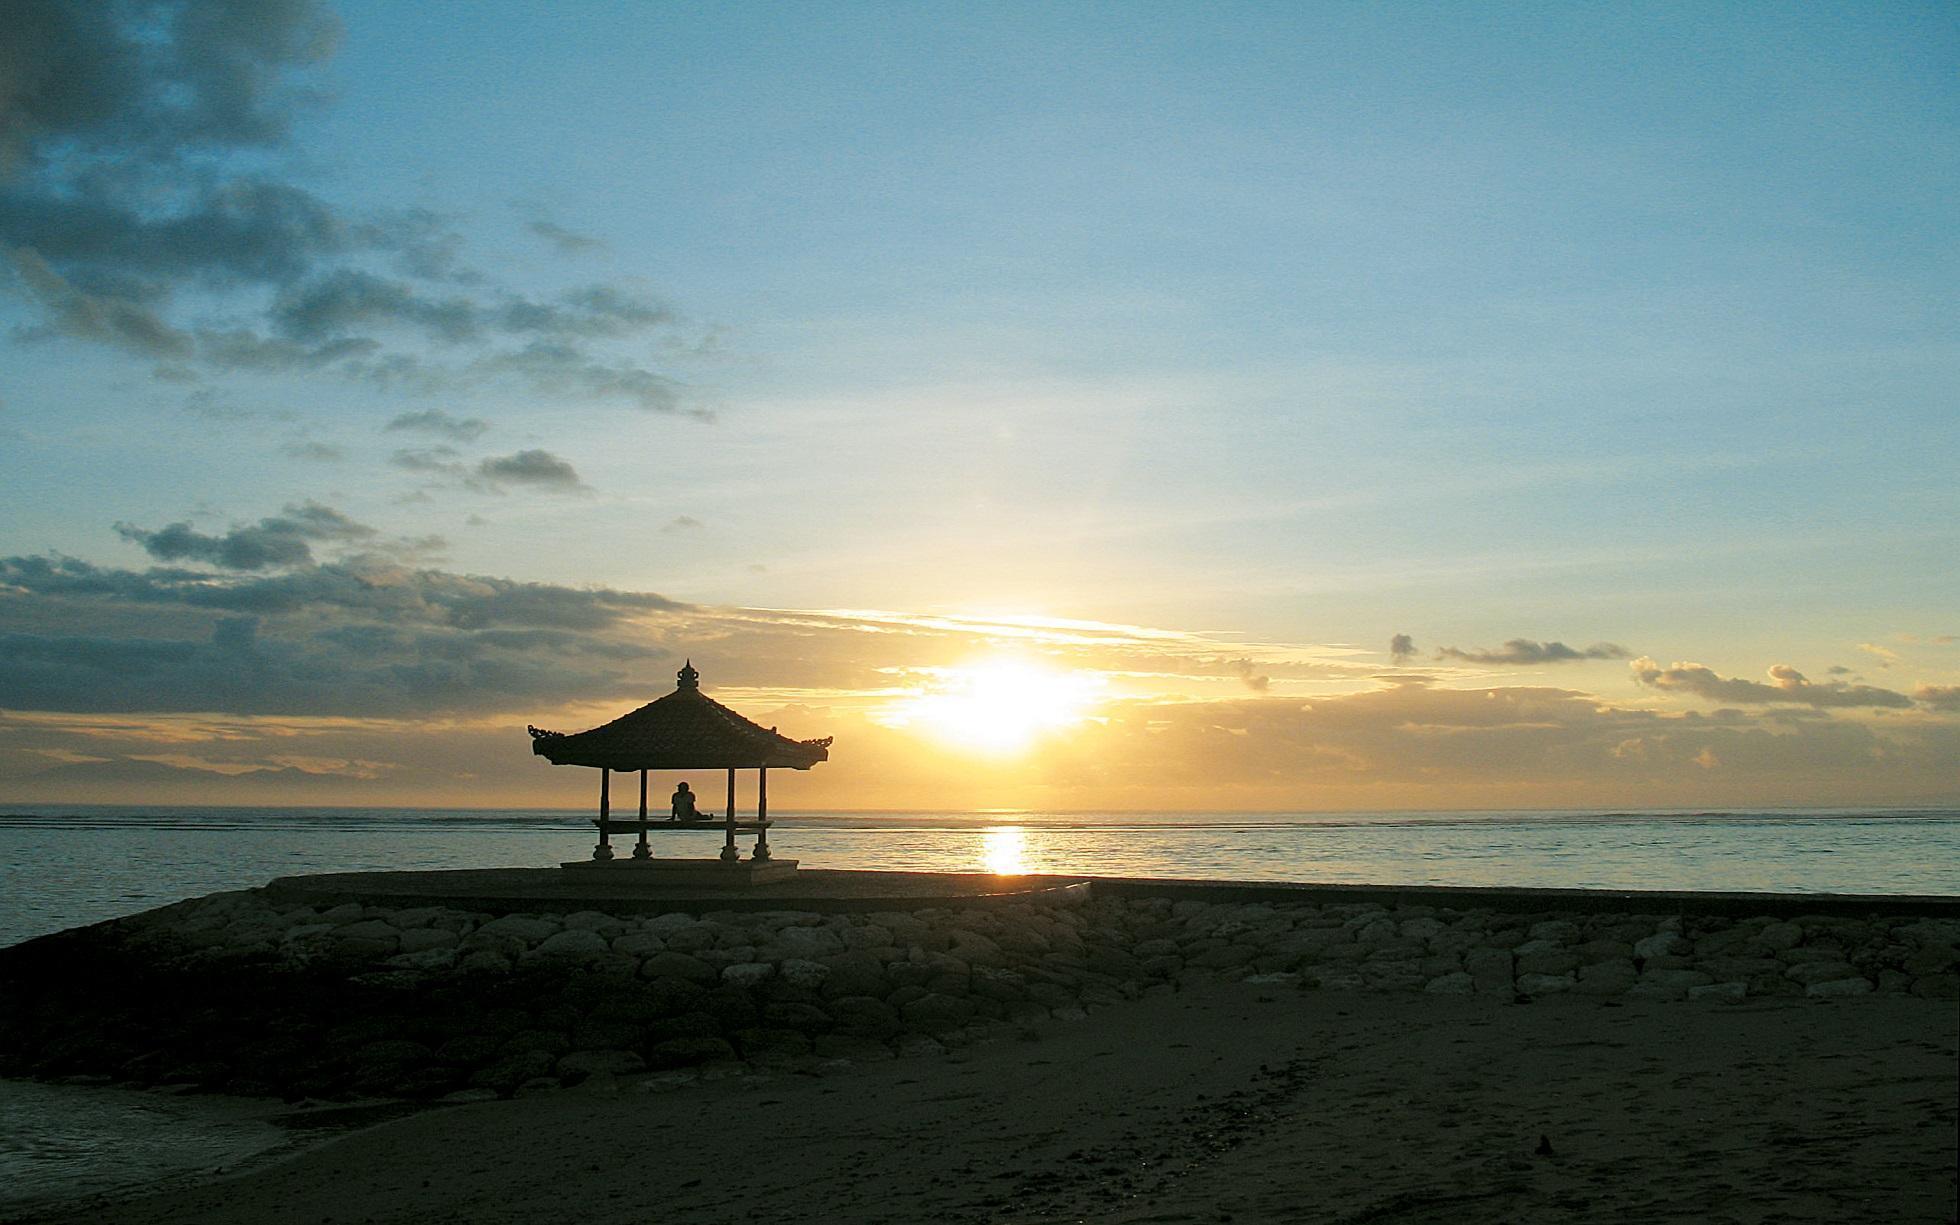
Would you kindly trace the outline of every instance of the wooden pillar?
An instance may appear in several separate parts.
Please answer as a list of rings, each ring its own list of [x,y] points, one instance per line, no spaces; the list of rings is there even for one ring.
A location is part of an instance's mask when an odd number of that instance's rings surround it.
[[[727,801],[725,815],[725,843],[720,853],[720,859],[724,862],[733,863],[740,859],[735,840],[736,834],[736,771],[732,766],[727,773]]]
[[[759,767],[757,822],[757,841],[752,857],[755,861],[768,861],[771,856],[767,839],[767,794],[766,789],[767,767]]]
[[[650,858],[650,847],[648,843],[648,771],[644,769],[640,771],[639,788],[639,825],[638,840],[633,853],[633,858],[642,860]]]
[[[593,851],[593,859],[598,860],[610,860],[614,857],[609,838],[610,807],[609,802],[609,787],[610,769],[602,767],[599,809],[599,840]]]

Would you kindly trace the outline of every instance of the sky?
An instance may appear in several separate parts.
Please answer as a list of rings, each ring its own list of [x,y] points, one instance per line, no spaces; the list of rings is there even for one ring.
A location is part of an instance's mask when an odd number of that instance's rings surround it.
[[[578,731],[666,693],[690,657],[710,695],[789,735],[837,737],[831,761],[776,787],[784,808],[1290,810],[1946,804],[1960,802],[1960,369],[1954,334],[1960,27],[1947,5],[563,4],[22,2],[0,29],[0,801],[577,807],[594,783],[530,755],[526,724]]]

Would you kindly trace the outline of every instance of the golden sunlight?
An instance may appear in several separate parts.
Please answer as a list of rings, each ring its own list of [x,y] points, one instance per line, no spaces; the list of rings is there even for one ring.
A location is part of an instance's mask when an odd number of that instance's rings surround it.
[[[985,871],[998,875],[1021,875],[1028,871],[1025,860],[1025,832],[1017,826],[992,827],[984,831],[982,850]]]
[[[1063,673],[1012,660],[996,660],[977,664],[936,670],[933,688],[903,701],[891,710],[887,720],[892,726],[915,727],[950,745],[996,754],[1016,753],[1029,747],[1039,734],[1080,723],[1103,682],[1099,676],[1082,672]]]

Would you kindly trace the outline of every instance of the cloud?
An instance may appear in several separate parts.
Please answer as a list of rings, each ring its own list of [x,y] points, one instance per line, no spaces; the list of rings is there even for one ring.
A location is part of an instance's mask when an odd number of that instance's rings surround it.
[[[1914,700],[1936,710],[1951,711],[1960,711],[1960,686],[1919,685],[1913,692],[1912,696]]]
[[[1586,660],[1625,659],[1632,653],[1617,644],[1600,642],[1579,650],[1558,641],[1538,642],[1521,638],[1509,640],[1498,650],[1465,650],[1453,647],[1443,647],[1437,653],[1437,658],[1451,658],[1473,663],[1492,665],[1541,665]]]
[[[389,432],[408,431],[426,433],[458,442],[467,443],[475,440],[492,427],[480,418],[458,418],[435,408],[413,412],[405,412],[393,418],[383,429]]]
[[[1250,659],[1242,658],[1232,662],[1241,680],[1251,691],[1264,693],[1270,689],[1271,677],[1257,671]]]
[[[510,455],[482,460],[476,467],[475,474],[480,483],[498,493],[512,485],[556,492],[574,492],[585,488],[573,466],[562,458],[542,449],[527,449]]]
[[[48,0],[10,8],[0,30],[0,286],[27,303],[39,321],[19,333],[28,339],[62,337],[121,350],[157,363],[156,376],[178,380],[237,372],[332,371],[353,379],[450,388],[509,378],[540,394],[602,394],[660,411],[677,407],[680,385],[643,365],[644,345],[604,347],[677,324],[673,311],[613,284],[549,295],[519,294],[461,263],[461,240],[447,217],[427,209],[347,210],[287,180],[279,167],[295,117],[325,98],[308,84],[338,46],[339,24],[324,5],[305,0],[243,4],[142,0],[97,4]],[[564,249],[583,249],[593,241],[542,221],[532,229]],[[540,339],[554,346],[541,354],[528,351]]]
[[[1880,661],[1877,666],[1882,669],[1888,668],[1900,658],[1897,652],[1881,645],[1870,643],[1857,643],[1857,649],[1873,656]]]
[[[544,239],[561,255],[576,255],[605,250],[607,245],[600,240],[576,233],[545,219],[534,219],[527,224],[527,230]]]
[[[375,530],[352,520],[337,510],[310,502],[287,506],[281,515],[262,519],[254,525],[234,527],[219,537],[198,532],[187,522],[173,523],[152,531],[124,523],[114,525],[118,535],[140,545],[150,556],[164,561],[195,560],[230,570],[251,571],[311,564],[313,558],[309,542],[366,540],[376,535]]]
[[[1417,654],[1417,649],[1411,636],[1404,633],[1397,633],[1390,639],[1389,652],[1392,661],[1398,665],[1406,663]]]
[[[302,440],[285,444],[280,448],[281,453],[291,458],[319,462],[337,462],[345,459],[345,452],[340,448],[330,444],[308,440]]]
[[[1793,704],[1817,707],[1839,707],[1902,708],[1912,706],[1912,700],[1903,694],[1885,689],[1836,681],[1815,684],[1790,665],[1773,665],[1768,671],[1770,683],[1723,677],[1701,664],[1677,662],[1665,670],[1650,658],[1642,657],[1630,663],[1630,670],[1637,683],[1668,692],[1685,693],[1715,701],[1744,705]]]
[[[703,529],[705,525],[700,520],[688,515],[681,515],[671,520],[663,526],[662,530],[668,532],[690,531]]]

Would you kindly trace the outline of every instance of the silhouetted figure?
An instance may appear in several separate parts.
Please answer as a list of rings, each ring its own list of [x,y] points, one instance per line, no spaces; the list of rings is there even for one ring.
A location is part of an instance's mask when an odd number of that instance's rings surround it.
[[[1554,1156],[1554,1149],[1547,1135],[1541,1134],[1538,1145],[1534,1151],[1534,1155],[1541,1156]]]
[[[672,797],[670,819],[677,821],[696,821],[708,819],[708,814],[700,813],[696,807],[696,798],[686,781],[680,782]]]

